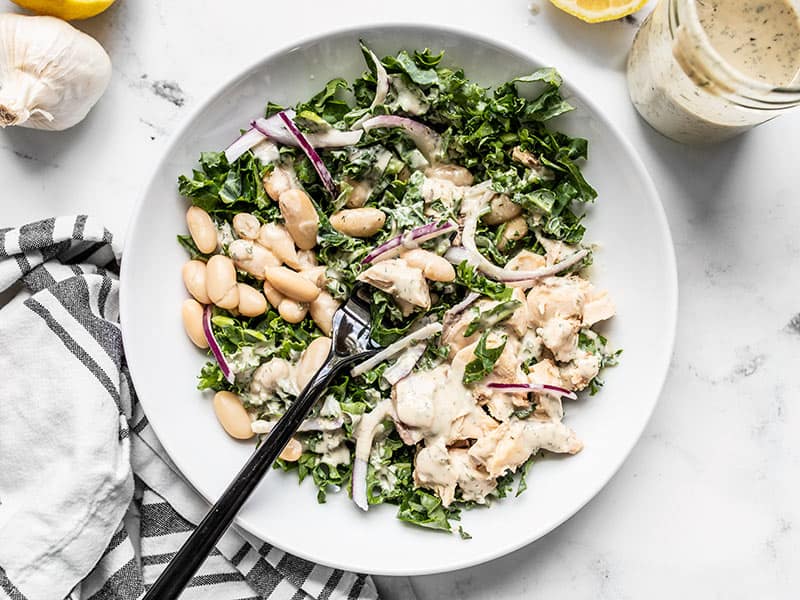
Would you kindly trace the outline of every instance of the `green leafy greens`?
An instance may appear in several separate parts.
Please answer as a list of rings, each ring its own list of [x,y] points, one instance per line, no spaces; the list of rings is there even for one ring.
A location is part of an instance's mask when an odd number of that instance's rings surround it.
[[[480,253],[501,267],[522,248],[543,255],[542,237],[579,245],[585,232],[581,207],[598,195],[581,173],[580,164],[587,157],[588,141],[551,130],[548,122],[574,109],[561,95],[561,76],[549,67],[489,89],[469,80],[462,69],[445,65],[443,52],[405,50],[380,60],[390,79],[389,93],[382,105],[371,108],[377,84],[375,64],[367,47],[362,43],[367,69],[351,83],[339,77],[331,79],[312,97],[295,105],[297,127],[308,134],[350,129],[361,118],[384,114],[402,115],[423,123],[440,135],[442,161],[468,168],[477,181],[491,181],[491,188],[519,205],[529,231],[510,243],[503,236],[506,225],[478,224],[475,240]],[[197,168],[177,181],[180,194],[208,212],[220,230],[221,250],[225,254],[233,216],[246,211],[263,223],[284,222],[278,203],[269,198],[262,183],[278,165],[290,170],[311,198],[320,220],[315,257],[326,270],[326,291],[340,301],[348,297],[372,248],[435,218],[458,220],[460,199],[426,195],[425,157],[401,129],[375,128],[353,147],[317,149],[340,191],[334,199],[325,190],[313,165],[301,150],[281,145],[277,163],[265,164],[251,151],[229,162],[224,152],[202,152]],[[258,366],[277,357],[295,363],[308,345],[322,333],[311,317],[290,325],[273,308],[253,319],[215,307],[212,319],[213,333],[237,376],[234,383],[227,382],[216,362],[208,360],[198,376],[198,389],[234,391],[254,416],[269,420],[278,418],[295,397],[288,387],[265,399],[252,395],[250,382]],[[372,338],[384,346],[400,339],[424,318],[440,320],[471,291],[495,303],[477,311],[463,333],[467,337],[483,332],[463,373],[463,385],[471,386],[491,374],[509,339],[490,336],[490,330],[510,318],[521,305],[504,283],[491,280],[465,261],[455,266],[454,282],[428,282],[433,303],[429,310],[399,305],[394,295],[370,287]],[[342,428],[334,432],[302,432],[303,453],[297,462],[277,461],[274,467],[294,473],[300,481],[310,478],[318,489],[319,503],[332,491],[352,489],[352,461],[358,420],[392,395],[391,387],[382,377],[388,365],[384,363],[358,377],[342,374],[331,383],[312,415],[342,420]],[[461,510],[476,505],[458,495],[447,508],[436,494],[414,484],[414,464],[417,446],[404,443],[391,418],[385,419],[375,440],[367,467],[366,484],[368,504],[396,504],[398,519],[423,528],[452,532]],[[345,207],[378,207],[386,216],[385,225],[371,238],[350,237],[333,228],[328,217]],[[609,352],[606,339],[587,328],[580,333],[579,348],[597,356],[602,367],[615,365],[620,352]],[[451,357],[451,347],[436,336],[429,343],[416,369],[430,369]],[[178,242],[192,259],[207,261],[211,256],[200,252],[190,236],[178,235]],[[491,498],[501,498],[513,492],[514,473],[499,477]],[[533,456],[517,471],[517,496],[524,491]],[[422,247],[441,256],[449,245],[447,238],[425,242]],[[514,419],[530,418],[532,406],[515,408]],[[269,117],[286,108],[268,101],[264,115]],[[238,282],[261,285],[253,276],[238,272]],[[593,394],[603,383],[598,376],[589,385]],[[521,364],[525,374],[536,361],[530,357]],[[457,530],[464,540],[472,537],[459,526]],[[332,447],[338,452],[336,461],[328,453]]]
[[[503,336],[502,342],[494,347],[487,347],[487,341],[490,331],[485,331],[479,340],[475,350],[475,359],[467,364],[464,371],[463,380],[464,385],[469,385],[485,378],[493,370],[494,366],[505,348],[507,341],[507,337]]]

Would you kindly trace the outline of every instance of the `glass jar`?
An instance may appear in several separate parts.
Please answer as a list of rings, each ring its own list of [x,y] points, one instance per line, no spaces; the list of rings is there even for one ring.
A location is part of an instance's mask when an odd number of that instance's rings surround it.
[[[800,104],[800,24],[794,2],[786,0],[660,0],[635,37],[628,61],[628,82],[631,99],[641,116],[659,132],[679,142],[695,144],[718,142],[735,136]]]

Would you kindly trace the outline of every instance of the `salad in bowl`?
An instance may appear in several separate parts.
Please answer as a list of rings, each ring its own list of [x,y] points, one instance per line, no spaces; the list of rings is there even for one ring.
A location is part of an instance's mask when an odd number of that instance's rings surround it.
[[[211,355],[199,376],[199,390],[214,390],[214,409],[224,429],[238,440],[265,437],[328,355],[333,314],[357,284],[369,290],[373,339],[386,348],[336,380],[282,452],[278,467],[314,481],[321,503],[330,491],[346,489],[360,509],[386,502],[398,506],[398,519],[417,525],[450,531],[461,510],[495,500],[525,489],[527,468],[544,452],[574,454],[582,450],[580,436],[566,425],[564,403],[585,390],[593,394],[602,386],[600,371],[618,360],[595,325],[614,316],[615,308],[607,292],[595,287],[587,276],[593,249],[584,243],[583,209],[598,196],[581,172],[580,163],[587,158],[587,141],[552,130],[547,121],[573,109],[560,93],[561,78],[554,69],[541,69],[489,89],[470,81],[461,69],[444,65],[442,53],[404,50],[381,59],[362,43],[367,70],[352,82],[332,78],[317,95],[290,108],[267,102],[264,116],[252,120],[226,150],[201,153],[199,167],[179,180],[179,191],[191,204],[187,212],[188,235],[177,236],[190,255],[182,276],[190,296],[182,306],[183,323],[192,341]]]

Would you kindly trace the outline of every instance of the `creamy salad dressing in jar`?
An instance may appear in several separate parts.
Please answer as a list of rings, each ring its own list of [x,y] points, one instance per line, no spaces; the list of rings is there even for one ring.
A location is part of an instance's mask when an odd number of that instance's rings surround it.
[[[776,116],[800,103],[800,19],[794,0],[661,0],[643,24],[634,41],[628,60],[628,81],[631,98],[638,111],[656,130],[677,141],[688,143],[708,143],[727,139]]]

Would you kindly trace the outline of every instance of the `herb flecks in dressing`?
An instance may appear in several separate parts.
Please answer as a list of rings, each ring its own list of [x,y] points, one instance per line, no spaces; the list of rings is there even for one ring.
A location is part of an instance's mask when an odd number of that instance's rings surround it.
[[[800,68],[800,19],[793,5],[786,0],[698,0],[697,5],[699,19],[713,47],[729,65],[750,78],[779,86],[789,85],[795,78]]]

